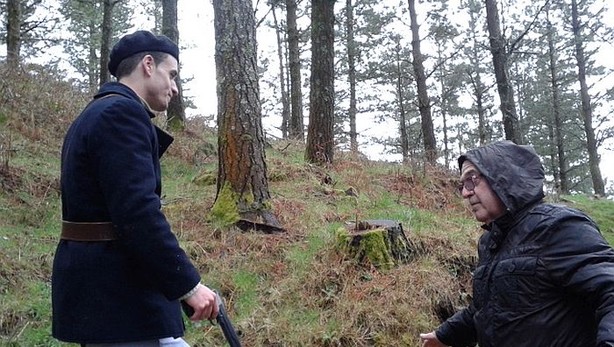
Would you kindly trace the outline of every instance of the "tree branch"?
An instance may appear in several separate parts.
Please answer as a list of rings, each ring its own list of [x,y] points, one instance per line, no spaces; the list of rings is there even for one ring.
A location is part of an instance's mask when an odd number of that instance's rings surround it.
[[[547,5],[549,4],[550,0],[546,0],[544,4],[535,15],[532,21],[522,34],[520,34],[513,43],[509,46],[508,55],[512,52],[513,52],[515,48],[528,32],[529,32],[536,22],[538,17],[542,12]]]

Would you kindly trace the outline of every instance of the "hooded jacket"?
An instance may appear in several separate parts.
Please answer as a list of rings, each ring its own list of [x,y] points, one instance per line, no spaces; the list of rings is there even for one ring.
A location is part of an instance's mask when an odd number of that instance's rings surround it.
[[[173,139],[152,124],[151,119],[154,115],[130,88],[120,83],[108,83],[103,86],[93,101],[73,123],[67,132],[62,150],[61,184],[63,220],[73,222],[111,222],[119,239],[113,241],[83,242],[60,240],[54,258],[52,280],[53,336],[63,341],[83,343],[112,343],[182,336],[184,328],[179,298],[197,285],[201,277],[179,245],[161,209],[161,175],[159,159]]]
[[[454,346],[469,346],[478,343],[480,347],[556,347],[614,346],[614,252],[602,236],[596,224],[582,212],[567,207],[542,203],[544,172],[537,155],[531,147],[517,145],[509,141],[501,141],[469,151],[458,159],[460,168],[466,159],[474,164],[482,176],[505,205],[508,213],[486,226],[478,246],[479,263],[473,274],[473,297],[471,305],[455,314],[437,329],[436,335],[443,344]]]

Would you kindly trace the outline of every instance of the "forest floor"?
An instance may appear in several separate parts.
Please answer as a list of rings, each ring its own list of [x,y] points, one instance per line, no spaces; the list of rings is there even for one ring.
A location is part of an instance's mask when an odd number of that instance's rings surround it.
[[[163,159],[163,209],[182,245],[201,272],[205,284],[220,291],[225,298],[229,315],[246,346],[419,346],[418,333],[430,331],[455,310],[469,302],[471,273],[481,229],[464,207],[456,189],[457,171],[366,160],[341,152],[335,153],[335,164],[323,167],[309,164],[303,160],[304,146],[296,142],[278,141],[267,144],[267,167],[273,210],[287,232],[276,234],[266,234],[216,226],[209,221],[208,214],[216,195],[215,177],[217,164],[215,131],[196,119],[190,121],[186,131],[174,132],[175,142]],[[3,77],[0,86],[0,263],[0,346],[69,346],[51,338],[50,278],[52,262],[60,227],[59,157],[62,138],[67,127],[86,102],[86,98],[62,83],[51,83],[43,73],[31,76]],[[401,223],[408,239],[420,246],[410,261],[385,269],[366,263],[359,263],[339,249],[336,235],[339,228],[370,219],[384,219]],[[566,196],[559,200],[585,210],[596,219],[610,242],[614,242],[614,202],[581,196]],[[209,323],[187,323],[186,340],[193,346],[225,346],[221,329]]]

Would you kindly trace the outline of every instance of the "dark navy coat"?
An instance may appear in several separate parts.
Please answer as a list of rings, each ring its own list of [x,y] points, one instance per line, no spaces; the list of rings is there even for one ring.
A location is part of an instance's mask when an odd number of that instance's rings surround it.
[[[84,242],[61,240],[57,248],[54,261],[52,279],[53,336],[63,341],[85,343],[125,342],[183,335],[184,327],[178,299],[197,285],[201,277],[181,248],[160,208],[161,178],[159,158],[172,141],[172,137],[155,127],[150,120],[153,115],[130,88],[120,83],[108,83],[103,86],[93,101],[74,122],[68,130],[62,150],[61,184],[63,220],[74,222],[111,222],[120,239],[114,241]]]
[[[506,215],[487,225],[478,245],[479,263],[473,274],[473,303],[446,321],[435,333],[440,341],[451,346],[473,346],[477,342],[480,347],[563,347],[614,346],[614,252],[600,233],[596,224],[585,214],[574,209],[542,202],[544,173],[537,154],[528,148],[504,141],[469,151],[461,160],[466,159],[473,163],[508,209]]]

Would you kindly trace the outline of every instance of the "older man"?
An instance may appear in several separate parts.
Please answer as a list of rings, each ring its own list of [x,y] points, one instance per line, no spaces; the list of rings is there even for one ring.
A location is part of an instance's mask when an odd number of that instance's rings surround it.
[[[191,320],[211,319],[218,315],[214,292],[200,283],[200,276],[180,246],[160,208],[161,178],[159,158],[171,143],[173,138],[153,125],[151,119],[157,111],[165,111],[171,98],[177,94],[178,46],[167,38],[144,30],[123,37],[113,48],[110,57],[109,70],[119,81],[105,84],[68,130],[62,150],[61,184],[63,221],[61,238],[54,259],[52,281],[53,336],[60,340],[79,343],[83,346],[188,346],[183,340],[184,326],[179,301],[183,300],[195,310]]]
[[[469,151],[458,159],[461,175],[459,189],[467,205],[485,230],[478,245],[479,262],[473,276],[473,299],[471,305],[457,313],[441,325],[436,331],[420,335],[424,347],[457,346],[472,346],[478,343],[480,347],[614,346],[614,252],[601,235],[596,224],[582,212],[566,207],[543,203],[544,171],[537,154],[531,147],[517,145],[509,141],[501,141]]]

